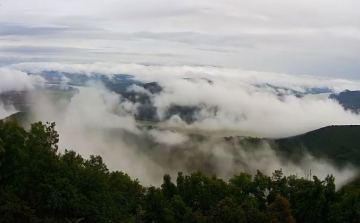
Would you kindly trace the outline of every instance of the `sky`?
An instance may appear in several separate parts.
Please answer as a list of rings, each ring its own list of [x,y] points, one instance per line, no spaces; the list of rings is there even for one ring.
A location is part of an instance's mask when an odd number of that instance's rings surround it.
[[[131,1],[119,0],[2,0],[0,8],[0,65],[22,62],[64,62],[68,63],[113,62],[170,65],[200,65],[239,68],[247,70],[332,77],[348,79],[360,79],[360,0],[354,0],[185,0],[180,1],[168,0],[135,0]]]

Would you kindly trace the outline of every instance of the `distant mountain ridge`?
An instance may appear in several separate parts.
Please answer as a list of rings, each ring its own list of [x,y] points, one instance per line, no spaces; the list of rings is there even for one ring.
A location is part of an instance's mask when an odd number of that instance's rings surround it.
[[[276,92],[277,96],[282,97],[287,95],[291,95],[301,98],[309,94],[316,94],[329,93],[333,93],[333,90],[329,88],[325,87],[302,87],[302,89],[300,90],[295,90],[288,88],[284,87],[280,87],[265,83],[266,84],[256,85],[254,86],[259,87],[265,87],[273,90]]]
[[[356,113],[359,113],[360,109],[360,91],[351,91],[347,90],[338,94],[332,94],[328,97],[335,100],[339,102],[346,110],[350,110]]]

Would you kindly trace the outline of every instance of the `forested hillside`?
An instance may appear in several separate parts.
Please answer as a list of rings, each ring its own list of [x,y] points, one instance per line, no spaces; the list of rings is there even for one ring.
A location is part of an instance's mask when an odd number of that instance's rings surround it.
[[[335,164],[341,166],[350,163],[360,167],[360,126],[330,126],[309,132],[305,134],[289,138],[281,139],[274,141],[278,144],[280,152],[289,157],[293,157],[295,159],[306,152],[307,152],[316,157],[326,157]]]
[[[346,110],[350,110],[356,113],[358,113],[360,109],[360,91],[351,91],[347,90],[338,94],[332,94],[331,93],[330,98],[335,100],[339,102]]]
[[[59,136],[55,130],[55,124],[34,123],[28,132],[14,122],[0,122],[0,222],[129,222],[250,222],[360,222],[360,194],[359,181],[355,181],[339,190],[335,189],[334,176],[328,176],[324,179],[319,179],[315,176],[311,179],[306,179],[283,175],[281,169],[269,177],[259,172],[254,176],[240,172],[227,182],[214,176],[206,176],[199,171],[187,176],[180,172],[173,182],[169,176],[165,174],[163,183],[160,187],[144,186],[124,173],[117,171],[109,171],[101,157],[95,156],[85,159],[71,150],[59,154],[57,145]]]

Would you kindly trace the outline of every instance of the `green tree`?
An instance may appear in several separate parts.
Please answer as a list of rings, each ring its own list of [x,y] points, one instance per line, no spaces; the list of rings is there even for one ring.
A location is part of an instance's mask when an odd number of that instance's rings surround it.
[[[254,183],[253,185],[252,177],[250,174],[244,173],[240,173],[240,174],[230,179],[229,184],[229,195],[236,203],[241,204],[252,197],[253,189]]]
[[[214,207],[211,210],[209,218],[209,222],[218,223],[222,222],[233,223],[237,223],[246,222],[246,219],[244,211],[230,198],[225,198],[225,199],[221,201]]]
[[[176,193],[176,188],[175,184],[171,182],[171,178],[170,175],[166,174],[163,178],[163,184],[161,186],[162,191],[165,198],[170,201]]]
[[[287,198],[289,197],[288,184],[287,179],[288,178],[283,175],[282,169],[278,170],[274,170],[276,171],[272,174],[271,180],[269,182],[269,188],[268,186],[269,192],[269,196],[268,194],[267,199],[268,203],[272,203],[275,199],[277,195],[280,195]]]
[[[27,131],[14,122],[0,122],[0,222],[87,222],[91,223],[126,222],[182,222],[191,223],[220,222],[245,222],[249,223],[266,222],[295,222],[318,223],[327,222],[331,223],[360,222],[360,178],[354,180],[337,191],[335,185],[335,179],[331,174],[322,180],[315,176],[310,180],[293,176],[285,177],[281,170],[275,171],[270,178],[259,171],[254,177],[244,172],[234,176],[228,183],[214,176],[209,177],[200,172],[196,172],[189,175],[178,174],[177,185],[173,184],[169,175],[165,175],[161,187],[144,187],[125,173],[117,171],[109,171],[102,158],[94,155],[87,159],[72,151],[58,152],[58,136],[54,123],[36,123]]]
[[[169,213],[169,210],[164,210],[167,208],[166,203],[166,201],[160,189],[159,189],[152,186],[148,188],[147,188],[146,192],[142,201],[142,207],[145,212],[144,219],[145,222],[165,222],[166,217],[169,218],[169,214],[172,215],[172,213]]]
[[[195,217],[192,212],[191,209],[192,208],[187,207],[185,203],[183,202],[181,197],[179,195],[175,195],[171,200],[170,209],[172,211],[175,221],[176,222],[181,223],[186,222],[188,223],[193,222],[195,221]]]
[[[289,201],[285,198],[279,195],[275,198],[275,201],[267,207],[266,218],[267,222],[272,223],[295,223],[295,221],[291,214],[290,205]]]
[[[35,215],[33,210],[23,201],[15,195],[13,190],[11,189],[1,189],[0,192],[0,222],[5,223],[29,223],[36,222],[37,219]]]
[[[252,193],[259,203],[259,209],[263,211],[264,209],[265,211],[267,201],[266,200],[267,198],[265,194],[269,191],[269,182],[271,181],[269,177],[263,174],[262,172],[258,171],[257,170],[257,174],[254,177],[253,184]]]
[[[265,222],[265,214],[262,212],[261,212],[255,207],[250,203],[248,202],[246,202],[242,204],[241,207],[243,210],[245,215],[246,223],[260,223]]]

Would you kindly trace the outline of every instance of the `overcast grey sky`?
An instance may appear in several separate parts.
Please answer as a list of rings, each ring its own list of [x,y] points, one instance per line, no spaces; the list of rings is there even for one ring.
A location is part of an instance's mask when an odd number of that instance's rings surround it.
[[[168,64],[208,65],[234,67],[250,70],[265,71],[294,74],[303,74],[354,79],[360,79],[360,0],[354,0],[183,0],[179,1],[171,0],[46,0],[2,0],[0,8],[0,64],[23,61],[42,61],[85,62],[100,61]]]

